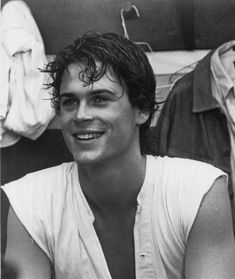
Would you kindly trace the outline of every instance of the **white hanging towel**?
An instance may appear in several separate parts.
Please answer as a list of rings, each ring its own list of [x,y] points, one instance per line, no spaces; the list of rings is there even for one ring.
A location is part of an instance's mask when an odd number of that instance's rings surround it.
[[[5,4],[1,13],[1,34],[0,57],[1,61],[0,65],[0,119],[1,123],[0,134],[0,141],[2,147],[11,145],[18,141],[21,135],[34,140],[42,134],[55,114],[50,102],[51,97],[47,89],[45,89],[44,83],[48,81],[49,75],[41,72],[39,69],[43,69],[47,63],[47,59],[45,53],[43,41],[38,28],[29,8],[23,1],[10,1]]]

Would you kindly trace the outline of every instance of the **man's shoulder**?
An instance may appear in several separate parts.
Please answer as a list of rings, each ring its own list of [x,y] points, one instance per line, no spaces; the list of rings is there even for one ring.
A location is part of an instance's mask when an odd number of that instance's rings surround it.
[[[156,156],[155,159],[162,164],[168,167],[182,166],[186,167],[190,167],[207,168],[216,168],[212,166],[213,165],[201,161],[188,158],[179,157],[167,156]]]
[[[62,164],[47,168],[39,170],[34,172],[29,173],[24,177],[37,178],[48,178],[52,176],[63,175],[61,174],[68,173],[74,166],[75,162],[65,162],[67,163],[62,163]]]
[[[158,156],[156,159],[156,163],[158,166],[159,174],[166,176],[167,180],[171,178],[176,182],[178,178],[180,181],[184,181],[189,182],[190,180],[192,185],[198,181],[199,184],[204,179],[209,180],[225,174],[223,171],[215,167],[210,164],[200,161],[187,158],[174,157],[170,157],[166,156],[162,157]]]
[[[183,76],[177,80],[175,82],[173,85],[169,94],[169,96],[173,96],[178,97],[186,95],[184,94],[191,95],[193,87],[193,83],[194,71],[191,71]]]
[[[224,172],[210,164],[198,161],[184,158],[170,157],[164,156],[166,157],[157,157],[156,160],[155,182],[154,186],[155,188],[154,195],[156,203],[156,207],[162,212],[162,216],[166,216],[174,226],[174,228],[179,231],[177,232],[180,238],[183,234],[183,241],[186,243],[191,228],[204,197],[207,194],[214,184],[218,177],[226,176]]]
[[[5,191],[21,191],[40,192],[45,190],[49,191],[56,187],[60,184],[63,184],[63,181],[66,181],[67,178],[72,172],[76,163],[74,162],[71,162],[67,163],[63,163],[63,164],[44,169],[33,172],[27,174],[23,177],[19,179],[10,182],[2,186]]]

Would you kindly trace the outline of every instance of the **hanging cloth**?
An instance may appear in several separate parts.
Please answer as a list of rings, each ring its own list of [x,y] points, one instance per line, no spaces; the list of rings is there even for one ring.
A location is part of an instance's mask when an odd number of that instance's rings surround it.
[[[43,69],[47,63],[47,59],[45,53],[43,41],[38,28],[29,8],[23,1],[9,1],[4,5],[1,15],[1,38],[0,51],[1,55],[0,82],[0,119],[1,123],[0,132],[0,142],[2,147],[11,145],[17,142],[21,135],[34,140],[42,134],[55,114],[50,104],[50,94],[45,88],[44,84],[48,81],[48,74],[43,73],[38,69]]]

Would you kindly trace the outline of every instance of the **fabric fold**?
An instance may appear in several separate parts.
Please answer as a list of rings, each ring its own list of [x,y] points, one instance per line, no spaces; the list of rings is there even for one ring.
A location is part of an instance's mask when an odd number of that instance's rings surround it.
[[[55,114],[50,102],[50,94],[44,85],[49,79],[48,74],[43,73],[39,70],[44,68],[47,63],[47,59],[42,38],[40,32],[29,8],[23,1],[10,1],[5,4],[2,10],[1,37],[1,52],[2,66],[0,72],[0,85],[2,89],[0,101],[0,115],[1,127],[0,134],[1,146],[8,146],[16,143],[16,134],[20,139],[20,135],[34,140],[42,134]],[[14,133],[15,135],[11,137],[8,136]]]

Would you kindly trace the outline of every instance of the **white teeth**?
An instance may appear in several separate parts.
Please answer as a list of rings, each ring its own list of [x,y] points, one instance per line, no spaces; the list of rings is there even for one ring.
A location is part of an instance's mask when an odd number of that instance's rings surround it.
[[[75,139],[84,140],[88,140],[97,138],[101,136],[103,134],[99,133],[88,133],[86,134],[81,134],[74,136],[77,138]]]

